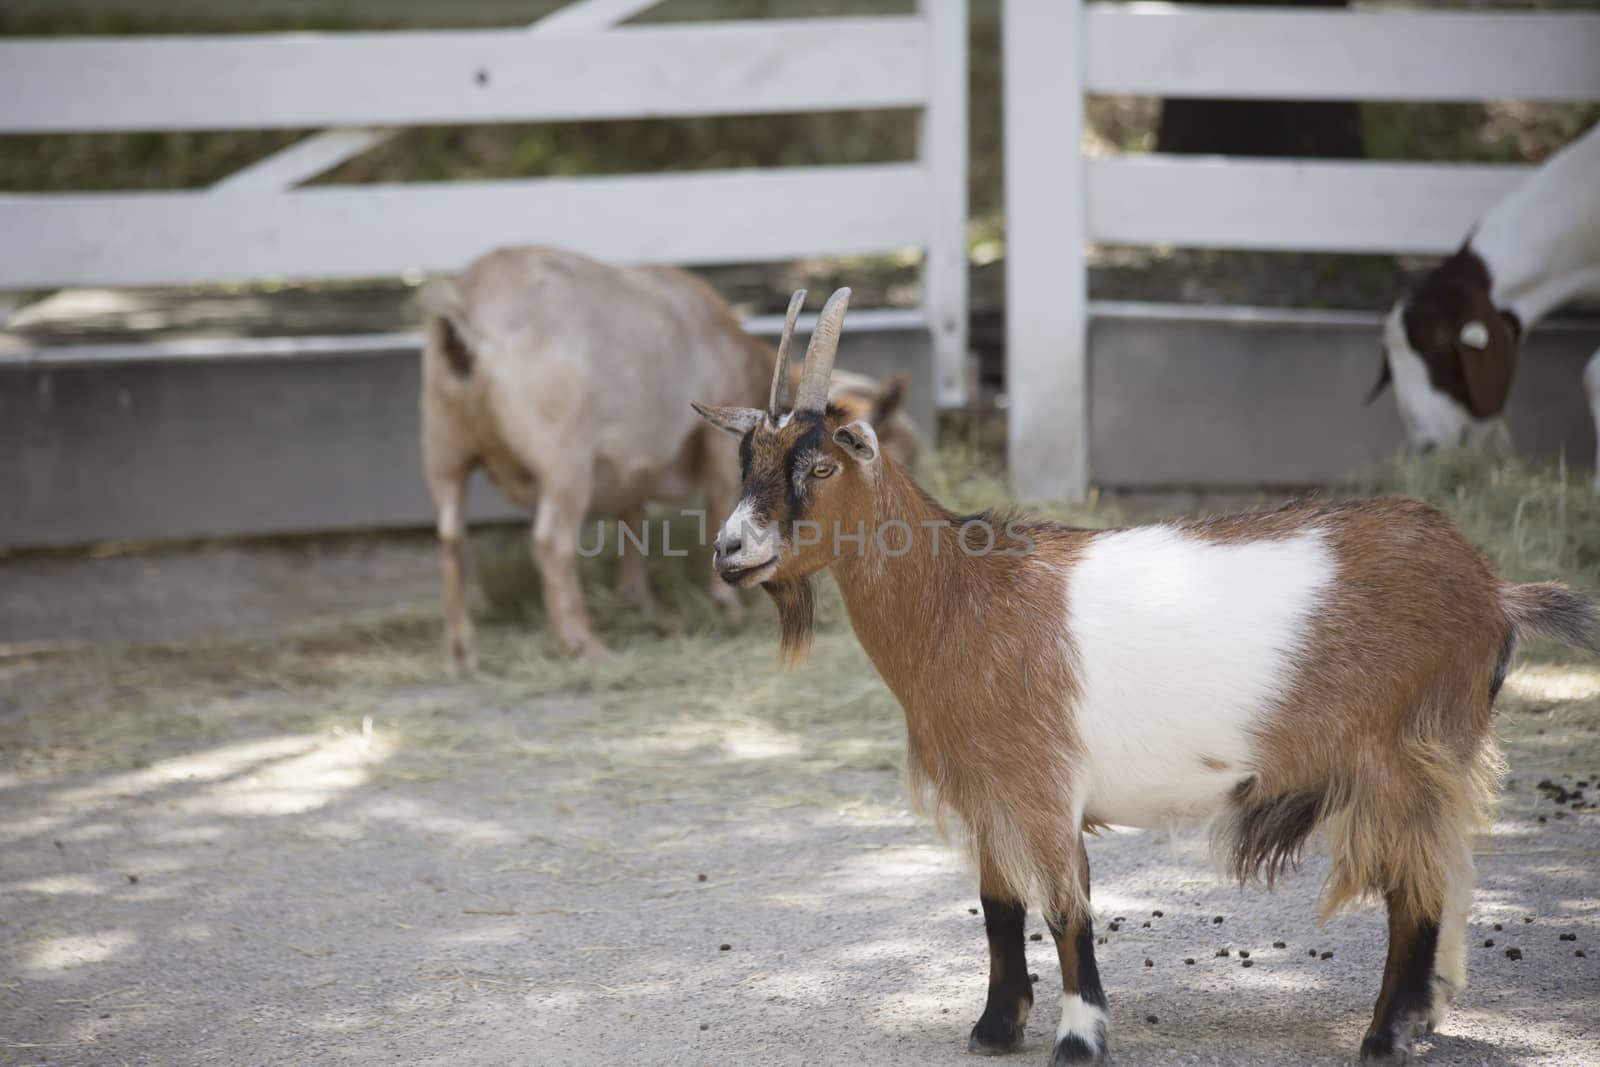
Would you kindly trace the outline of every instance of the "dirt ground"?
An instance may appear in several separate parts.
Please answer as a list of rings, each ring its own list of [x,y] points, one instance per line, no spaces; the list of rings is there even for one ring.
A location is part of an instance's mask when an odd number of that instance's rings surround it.
[[[746,627],[628,635],[615,661],[593,670],[556,661],[536,629],[507,623],[483,628],[485,679],[458,685],[442,677],[431,543],[419,537],[313,545],[215,546],[96,559],[27,557],[0,561],[0,1064],[969,1064],[964,1040],[982,1005],[987,960],[974,880],[904,798],[900,715],[830,605],[807,671],[785,675],[774,665],[771,608],[755,599]],[[1113,832],[1090,845],[1116,1063],[1351,1063],[1376,990],[1384,948],[1381,916],[1369,910],[1315,925],[1318,859],[1270,895],[1217,882],[1194,834]],[[1594,1065],[1600,1048],[1600,667],[1534,653],[1510,677],[1499,722],[1514,771],[1494,832],[1478,848],[1481,879],[1471,926],[1471,984],[1422,1063]],[[1029,949],[1039,992],[1023,1063],[1046,1063],[1060,995],[1048,934]]]

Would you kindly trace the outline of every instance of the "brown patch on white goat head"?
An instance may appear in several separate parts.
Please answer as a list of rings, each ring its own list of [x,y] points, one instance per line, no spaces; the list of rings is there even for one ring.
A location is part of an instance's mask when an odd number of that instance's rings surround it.
[[[811,576],[833,563],[841,551],[858,550],[869,535],[874,501],[868,480],[875,478],[881,458],[877,438],[869,422],[828,401],[830,375],[850,291],[842,288],[828,300],[813,334],[799,379],[792,411],[779,411],[785,367],[778,366],[768,410],[695,407],[710,423],[740,436],[741,499],[714,542],[713,564],[726,582],[743,587],[760,584],[776,601],[782,625],[782,652],[789,659],[799,658],[808,644],[812,625]],[[797,292],[779,349],[786,353],[801,296]]]
[[[1428,274],[1398,309],[1399,321],[1392,324],[1386,343],[1386,359],[1378,380],[1366,399],[1372,401],[1392,379],[1398,391],[1423,389],[1421,375],[1409,375],[1397,362],[1413,357],[1421,362],[1428,387],[1454,402],[1468,418],[1481,421],[1495,418],[1503,411],[1513,379],[1522,329],[1516,315],[1496,308],[1490,296],[1492,280],[1487,266],[1468,244]],[[1456,444],[1422,412],[1427,402],[1419,397],[1400,397],[1409,435],[1415,444]]]

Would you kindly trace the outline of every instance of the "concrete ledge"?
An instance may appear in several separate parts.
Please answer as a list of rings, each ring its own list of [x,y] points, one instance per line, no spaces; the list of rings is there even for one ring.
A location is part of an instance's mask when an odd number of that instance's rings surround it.
[[[346,337],[225,339],[29,350],[0,360],[0,547],[18,547],[433,525],[434,517],[420,474],[418,421],[419,335],[403,333]],[[851,317],[852,337],[841,349],[841,366],[878,376],[900,367],[914,372],[911,412],[932,433],[931,359],[926,329],[918,322],[880,321],[869,311]],[[472,520],[520,516],[480,475],[468,506]]]
[[[1381,316],[1375,313],[1092,303],[1089,345],[1091,405],[1091,478],[1094,483],[1117,488],[1205,487],[1210,488],[1307,487],[1344,482],[1402,447],[1403,437],[1392,391],[1367,408],[1361,402],[1380,370]],[[1548,456],[1563,452],[1576,465],[1594,463],[1595,437],[1581,383],[1582,367],[1600,347],[1600,321],[1554,321],[1538,326],[1527,339],[1507,417],[1519,453]]]

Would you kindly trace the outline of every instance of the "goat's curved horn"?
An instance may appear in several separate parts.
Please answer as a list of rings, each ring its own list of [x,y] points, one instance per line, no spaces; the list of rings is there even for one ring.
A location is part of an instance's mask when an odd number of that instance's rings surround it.
[[[795,403],[795,411],[823,412],[826,408],[832,370],[839,342],[842,325],[852,291],[846,286],[835,291],[824,306],[808,346]]]
[[[775,419],[783,414],[788,402],[788,360],[794,328],[806,297],[806,289],[798,289],[793,294],[787,311],[782,334],[778,343],[775,367],[769,394],[769,414]]]
[[[1459,333],[1460,343],[1472,348],[1482,350],[1488,347],[1490,336],[1487,326],[1483,322],[1476,320],[1472,320],[1463,324]]]

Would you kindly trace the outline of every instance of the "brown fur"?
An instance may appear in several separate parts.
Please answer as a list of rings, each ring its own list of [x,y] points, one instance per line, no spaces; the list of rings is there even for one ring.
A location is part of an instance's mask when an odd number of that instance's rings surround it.
[[[1333,861],[1324,896],[1325,916],[1359,897],[1382,896],[1389,908],[1393,945],[1369,1044],[1375,1049],[1409,1041],[1409,1019],[1433,1024],[1465,979],[1465,917],[1471,894],[1471,833],[1485,822],[1502,769],[1490,732],[1493,699],[1519,631],[1539,631],[1588,648],[1600,648],[1600,614],[1589,600],[1561,586],[1504,584],[1440,510],[1416,500],[1391,498],[1330,505],[1303,500],[1274,511],[1174,523],[1183,536],[1223,544],[1276,541],[1315,529],[1335,562],[1334,578],[1314,603],[1289,685],[1257,725],[1249,763],[1212,827],[1215,853],[1239,879],[1271,882],[1294,862],[1313,831],[1325,829]],[[1057,932],[1066,989],[1074,988],[1064,932],[1082,931],[1090,917],[1087,862],[1072,780],[1084,756],[1073,719],[1079,667],[1065,612],[1073,569],[1098,532],[978,515],[1029,546],[1029,555],[962,552],[964,521],[927,496],[891,459],[858,460],[851,445],[863,434],[835,407],[824,414],[798,412],[783,425],[758,419],[743,441],[746,499],[760,520],[786,531],[803,519],[826,531],[900,527],[891,553],[869,534],[863,544],[806,543],[786,533],[766,587],[780,607],[785,655],[797,658],[809,633],[809,580],[818,570],[832,568],[859,641],[905,711],[913,792],[960,826],[974,855],[986,898],[1040,904]],[[1195,752],[1206,765],[1227,763]]]
[[[1443,513],[1422,502],[1396,498],[1336,505],[1299,502],[1281,509],[1177,524],[1187,535],[1223,543],[1282,539],[1313,527],[1322,530],[1339,566],[1339,580],[1319,605],[1292,690],[1260,728],[1259,755],[1215,829],[1218,852],[1240,878],[1270,881],[1294,860],[1313,829],[1326,828],[1335,861],[1325,900],[1327,913],[1369,893],[1393,898],[1416,914],[1436,912],[1459,866],[1456,858],[1494,798],[1500,764],[1490,737],[1491,685],[1512,625],[1537,625],[1515,605],[1539,601],[1546,626],[1559,632],[1587,601],[1575,594],[1534,593],[1501,583]],[[969,556],[956,549],[960,518],[939,507],[890,461],[863,468],[829,440],[841,417],[830,411],[819,435],[800,417],[783,429],[752,434],[750,479],[785,467],[788,453],[809,433],[838,464],[838,473],[815,487],[803,516],[827,529],[902,520],[912,528],[913,551],[892,559],[869,540],[864,553],[849,545],[837,558],[828,544],[788,552],[769,587],[787,619],[798,583],[825,566],[833,567],[858,637],[907,714],[911,782],[961,823],[980,862],[1015,893],[1070,912],[1084,903],[1075,888],[1077,834],[1064,807],[1041,799],[1064,796],[1062,774],[1073,765],[1078,744],[1069,715],[1077,684],[1058,629],[1035,620],[1060,618],[1073,562],[1096,533],[1041,523],[1024,527],[1037,546],[1033,557]],[[782,523],[795,518],[779,493],[772,514]],[[936,535],[923,522],[949,524]]]

